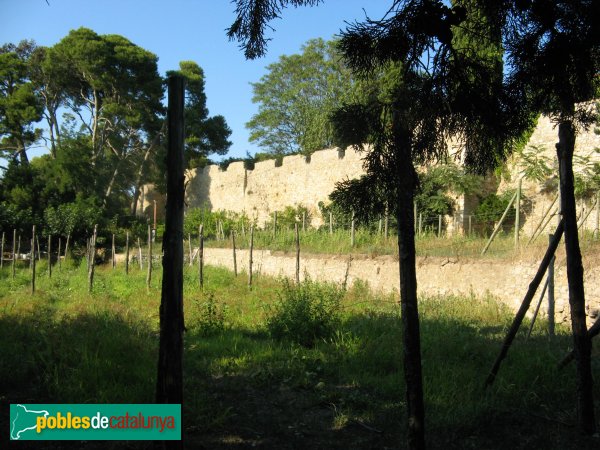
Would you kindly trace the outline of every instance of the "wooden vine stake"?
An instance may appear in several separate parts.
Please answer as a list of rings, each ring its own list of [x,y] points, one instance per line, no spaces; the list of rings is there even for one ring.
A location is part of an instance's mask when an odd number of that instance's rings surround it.
[[[57,260],[59,271],[61,270],[61,263],[62,265],[61,257],[62,243],[62,239],[59,235],[58,241]]]
[[[13,235],[12,256],[12,277],[14,280],[15,276],[16,266],[16,261],[17,255],[16,248],[17,234],[16,229],[13,229]]]
[[[138,236],[137,240],[138,252],[138,258],[140,269],[141,270],[143,270],[143,265],[142,252],[140,239]]]
[[[33,234],[30,243],[31,248],[30,249],[30,258],[29,265],[30,271],[33,270],[33,266],[35,258],[35,234]],[[35,231],[35,227],[34,226],[33,231]]]
[[[248,286],[251,290],[252,287],[253,277],[252,270],[253,272],[252,264],[253,266],[253,253],[254,231],[254,225],[251,225],[250,232],[249,254],[248,275]]]
[[[152,230],[150,225],[148,225],[148,262],[147,275],[146,280],[147,288],[150,289],[152,274]]]
[[[48,262],[48,275],[50,279],[52,275],[52,270],[51,251],[51,236],[49,233],[48,238],[47,244]]]
[[[298,225],[299,224],[295,223],[295,234],[296,256],[296,263],[295,278],[296,284],[300,284],[300,249],[299,230]]]
[[[351,247],[354,247],[355,245],[355,214],[353,210],[352,214],[351,225]]]
[[[111,256],[112,256],[111,261],[113,271],[116,267],[116,254],[115,239],[115,235],[113,232],[112,237]]]
[[[237,278],[237,266],[236,247],[235,237],[235,233],[232,229],[231,234],[232,243],[233,259],[234,274]]]
[[[89,260],[88,281],[88,292],[91,293],[93,288],[93,283],[95,267],[96,242],[97,234],[97,225],[94,225],[94,229],[92,238],[90,240]]]
[[[129,232],[127,232],[126,235],[126,241],[125,268],[125,273],[128,274],[129,270]]]
[[[162,261],[163,271],[160,312],[160,331],[156,393],[156,403],[165,404],[183,404],[183,334],[184,330],[183,307],[183,260],[184,256],[183,243],[184,199],[184,157],[183,153],[184,143],[184,78],[179,75],[171,75],[168,80],[168,113],[167,118],[168,130],[167,175],[167,198],[165,220],[165,229],[163,241],[164,256]],[[183,434],[180,441],[162,441],[162,448],[183,449]],[[181,430],[185,430],[183,423]]]
[[[35,292],[35,273],[36,269],[35,254],[35,226],[34,224],[32,229],[31,252],[31,257],[30,261],[31,273],[31,293],[34,294]]]
[[[540,284],[553,257],[564,232],[564,222],[562,219],[555,232],[548,248],[535,276],[529,285],[527,292],[508,332],[503,343],[501,350],[485,382],[486,388],[493,383],[500,367],[502,361],[505,357],[514,339],[530,305],[537,289]]]
[[[199,227],[199,242],[198,259],[199,279],[199,283],[200,289],[203,289],[204,280],[203,277],[204,254],[204,244],[203,227],[202,223]]]
[[[66,261],[68,257],[68,253],[70,238],[70,233],[68,233],[65,245],[64,257],[65,261]]]

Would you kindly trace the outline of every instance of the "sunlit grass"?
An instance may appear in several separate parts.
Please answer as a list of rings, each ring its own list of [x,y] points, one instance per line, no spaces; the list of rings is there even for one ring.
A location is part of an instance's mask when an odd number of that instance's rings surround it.
[[[394,295],[376,296],[360,281],[342,293],[338,320],[332,333],[308,347],[295,343],[292,339],[271,337],[266,323],[283,291],[281,280],[258,275],[252,290],[247,289],[245,273],[237,276],[222,268],[206,267],[204,291],[199,288],[196,267],[184,267],[185,351],[185,394],[184,417],[188,432],[201,442],[238,426],[249,388],[267,398],[280,392],[325,408],[330,418],[326,428],[343,434],[360,422],[384,431],[390,443],[403,441],[405,402],[400,308]],[[20,266],[13,281],[7,268],[0,272],[0,395],[9,401],[86,402],[144,403],[153,401],[158,340],[158,310],[161,292],[161,269],[156,263],[151,289],[146,288],[146,271],[133,266],[127,276],[123,268],[97,267],[94,289],[88,294],[86,264],[66,264],[49,279],[43,263],[38,266],[36,294],[30,294],[30,271]],[[476,448],[513,448],[508,434],[514,432],[515,421],[528,423],[528,441],[550,448],[586,448],[586,441],[576,434],[575,367],[558,372],[555,365],[572,344],[567,330],[559,328],[557,337],[547,337],[544,321],[539,321],[528,341],[520,333],[492,388],[484,392],[483,384],[513,314],[491,298],[459,297],[434,297],[420,299],[421,337],[428,435],[434,447],[464,448],[465,435]],[[224,313],[217,319],[205,309],[210,300]],[[593,371],[600,372],[600,353],[595,349]],[[206,329],[205,322],[213,320],[218,326]],[[597,384],[594,395],[600,397]]]

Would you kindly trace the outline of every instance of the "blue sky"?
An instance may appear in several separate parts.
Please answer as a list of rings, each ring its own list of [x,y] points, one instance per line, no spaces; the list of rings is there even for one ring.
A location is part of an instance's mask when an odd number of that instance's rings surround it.
[[[207,105],[211,115],[222,114],[233,131],[231,138],[233,143],[228,156],[245,156],[246,152],[255,153],[259,148],[248,142],[248,132],[244,125],[257,111],[258,105],[251,103],[252,91],[250,83],[258,81],[266,72],[265,67],[283,54],[297,53],[307,40],[318,37],[329,39],[345,27],[345,21],[363,20],[365,12],[373,18],[380,18],[391,4],[391,0],[327,0],[317,7],[289,8],[283,11],[282,19],[270,23],[277,30],[269,34],[271,38],[267,56],[258,60],[246,61],[236,42],[228,41],[225,30],[234,20],[234,5],[228,0],[48,0],[49,5],[43,0],[0,0],[0,44],[32,38],[39,45],[52,46],[71,30],[84,26],[102,34],[119,34],[159,56],[159,72],[164,75],[167,70],[176,69],[180,60],[194,60],[205,70]]]

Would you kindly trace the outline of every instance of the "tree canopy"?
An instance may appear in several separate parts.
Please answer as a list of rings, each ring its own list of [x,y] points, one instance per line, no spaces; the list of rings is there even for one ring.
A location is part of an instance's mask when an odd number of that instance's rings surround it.
[[[163,103],[165,86],[163,77],[158,73],[157,56],[120,35],[100,35],[86,27],[72,31],[52,47],[38,47],[31,41],[4,45],[0,51],[0,156],[9,161],[0,180],[0,204],[3,209],[15,212],[10,220],[3,217],[0,227],[27,229],[33,224],[42,225],[44,218],[54,217],[69,204],[75,218],[77,211],[89,211],[90,206],[99,211],[101,220],[134,220],[141,186],[149,181],[162,186],[164,176],[162,157],[164,153],[165,110]],[[186,156],[191,163],[212,153],[223,154],[228,150],[231,131],[222,116],[209,117],[204,90],[204,74],[197,62],[183,61],[179,69],[188,82],[186,106],[187,136]],[[33,146],[44,144],[50,152],[30,162],[26,152]],[[73,220],[75,232],[84,233],[79,220]]]
[[[254,96],[252,101],[259,104],[259,110],[245,126],[251,131],[250,141],[257,143],[269,153],[277,155],[300,152],[307,154],[333,145],[333,131],[328,117],[339,104],[350,101],[360,90],[350,70],[344,63],[334,41],[325,42],[321,39],[314,39],[307,42],[302,48],[300,54],[280,56],[278,61],[267,66],[268,73],[262,77],[260,81],[252,84]]]

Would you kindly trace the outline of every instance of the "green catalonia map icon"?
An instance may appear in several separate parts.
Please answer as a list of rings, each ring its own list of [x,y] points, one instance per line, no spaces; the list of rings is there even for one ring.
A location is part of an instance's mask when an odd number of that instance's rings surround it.
[[[18,404],[13,408],[11,404],[11,415],[10,436],[11,440],[18,440],[22,438],[24,433],[34,433],[37,426],[37,418],[41,416],[46,418],[49,414],[49,412],[45,410],[39,410],[41,411],[27,409],[24,405]],[[26,440],[27,436],[24,437]]]

